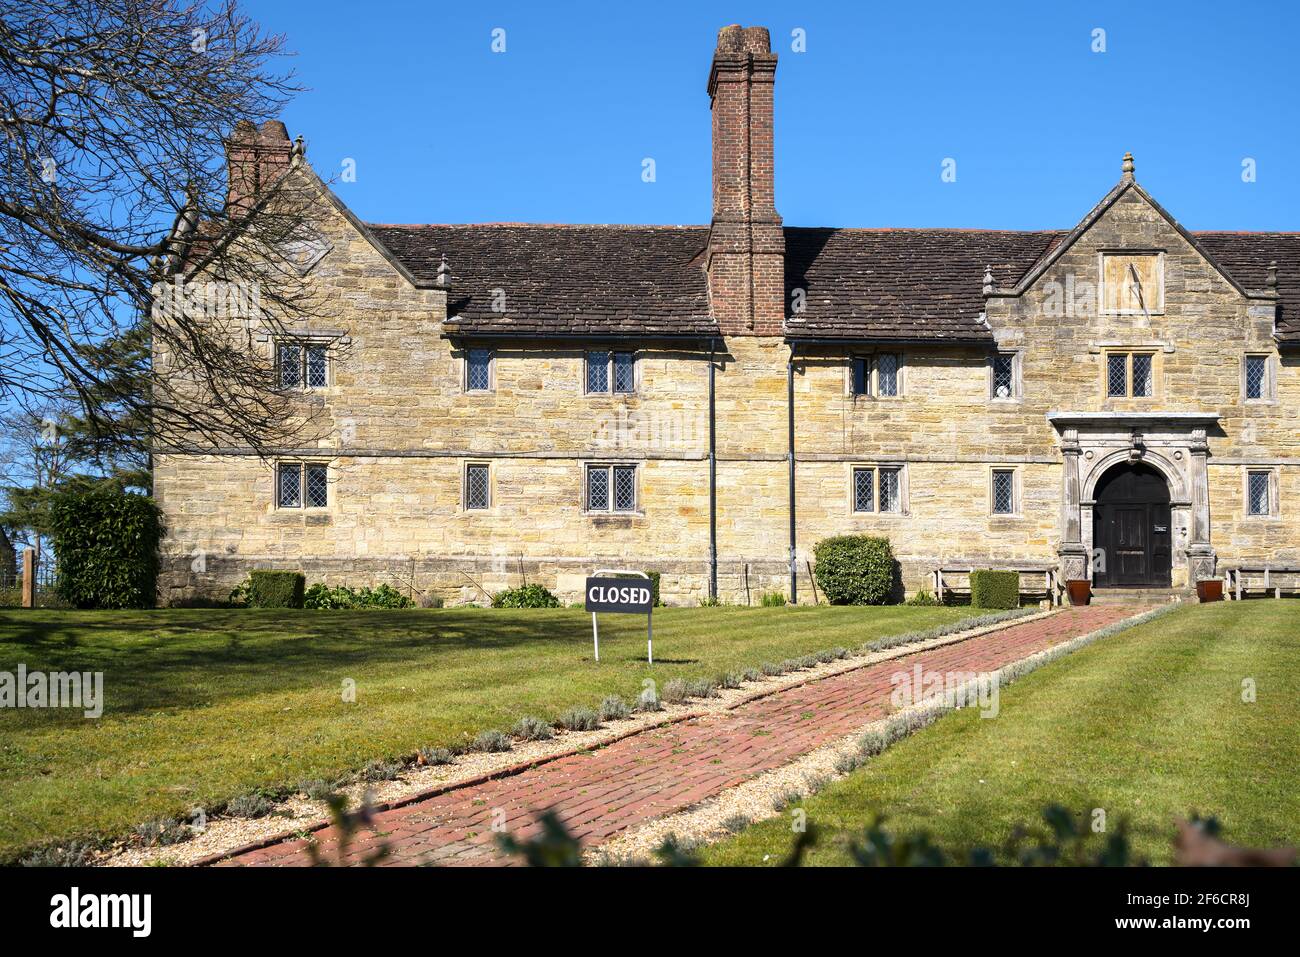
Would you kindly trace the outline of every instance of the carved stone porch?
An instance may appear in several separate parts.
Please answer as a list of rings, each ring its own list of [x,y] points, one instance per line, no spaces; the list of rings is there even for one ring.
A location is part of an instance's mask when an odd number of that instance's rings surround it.
[[[1210,534],[1207,463],[1209,430],[1218,427],[1218,414],[1193,412],[1052,412],[1047,417],[1059,433],[1063,460],[1063,476],[1060,553],[1062,581],[1092,579],[1097,556],[1093,544],[1093,511],[1098,483],[1112,467],[1125,463],[1142,463],[1158,471],[1168,483],[1172,526],[1171,581],[1175,588],[1191,589],[1197,580],[1214,577],[1216,558]]]

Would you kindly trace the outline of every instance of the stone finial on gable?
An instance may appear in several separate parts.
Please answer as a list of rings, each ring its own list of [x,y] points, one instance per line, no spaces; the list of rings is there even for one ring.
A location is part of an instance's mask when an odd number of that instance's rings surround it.
[[[994,293],[996,286],[991,266],[986,266],[983,278],[983,296],[990,296]]]
[[[291,163],[296,166],[305,160],[305,143],[303,135],[299,134],[293,141],[291,156]]]
[[[1132,182],[1136,179],[1134,175],[1135,167],[1134,159],[1131,152],[1126,152],[1123,158],[1122,165],[1122,182]]]
[[[1277,264],[1275,259],[1268,264],[1266,276],[1266,289],[1273,293],[1277,292],[1278,285]]]
[[[450,286],[451,278],[451,273],[445,252],[443,253],[437,270],[436,279],[436,284],[441,287],[446,287]]]

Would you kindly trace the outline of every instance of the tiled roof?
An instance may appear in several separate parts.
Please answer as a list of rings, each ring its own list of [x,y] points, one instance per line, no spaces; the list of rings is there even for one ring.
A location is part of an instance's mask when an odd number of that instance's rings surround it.
[[[422,283],[433,283],[444,253],[451,269],[450,326],[468,334],[587,337],[608,335],[663,336],[717,334],[709,311],[704,262],[708,226],[679,227],[515,224],[402,226],[370,224],[374,237]],[[804,291],[804,311],[786,322],[790,338],[844,338],[991,342],[990,334],[977,318],[983,310],[982,277],[989,265],[999,288],[1010,288],[1067,234],[1063,231],[1012,231],[943,229],[850,229],[785,227],[787,311],[798,288]],[[1279,337],[1300,344],[1300,233],[1203,232],[1191,234],[1239,284],[1250,290],[1264,289],[1268,262],[1278,262],[1280,302]],[[504,311],[493,310],[495,289],[504,293]]]
[[[710,335],[718,332],[709,312],[703,253],[708,241],[709,227],[490,224],[474,225],[368,226],[377,239],[422,282],[434,283],[441,257],[445,253],[453,279],[448,311],[454,327],[465,333],[535,335]],[[504,303],[503,310],[493,310],[494,300]]]
[[[878,338],[993,341],[978,317],[983,310],[982,281],[986,266],[990,266],[998,286],[1011,287],[1063,233],[1058,231],[1025,232],[941,229],[867,229],[787,228],[786,286],[788,303],[798,288],[806,292],[805,312],[791,316],[786,328],[791,338]]]
[[[1300,233],[1264,232],[1198,232],[1193,234],[1197,241],[1241,286],[1250,291],[1264,290],[1268,264],[1274,261],[1278,263],[1278,291],[1280,296],[1277,325],[1278,337],[1285,342],[1300,344]]]

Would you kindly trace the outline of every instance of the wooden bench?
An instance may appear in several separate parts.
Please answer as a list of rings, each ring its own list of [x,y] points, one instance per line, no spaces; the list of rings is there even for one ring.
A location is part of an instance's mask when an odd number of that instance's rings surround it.
[[[946,592],[970,594],[970,573],[981,570],[1016,571],[1022,576],[1020,594],[1036,595],[1041,594],[1055,605],[1060,605],[1062,601],[1060,586],[1057,580],[1057,568],[1055,564],[1041,563],[1020,563],[1006,564],[975,561],[970,563],[950,563],[935,569],[931,572],[936,600],[942,603]],[[1042,576],[1042,586],[1026,588],[1022,578],[1027,575]],[[960,584],[945,576],[958,579],[965,575],[965,585]]]
[[[1300,564],[1266,563],[1251,565],[1240,565],[1225,569],[1224,575],[1225,593],[1237,600],[1242,600],[1249,590],[1263,590],[1266,594],[1271,591],[1275,598],[1281,598],[1284,586],[1289,593],[1300,593]],[[1290,585],[1284,585],[1283,580],[1290,577]]]

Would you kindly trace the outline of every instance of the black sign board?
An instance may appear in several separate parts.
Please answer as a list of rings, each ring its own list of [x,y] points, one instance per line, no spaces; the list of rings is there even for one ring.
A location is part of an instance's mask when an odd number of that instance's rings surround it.
[[[585,598],[585,610],[591,612],[651,614],[653,605],[653,593],[650,580],[639,578],[624,578],[592,577],[586,579]]]

